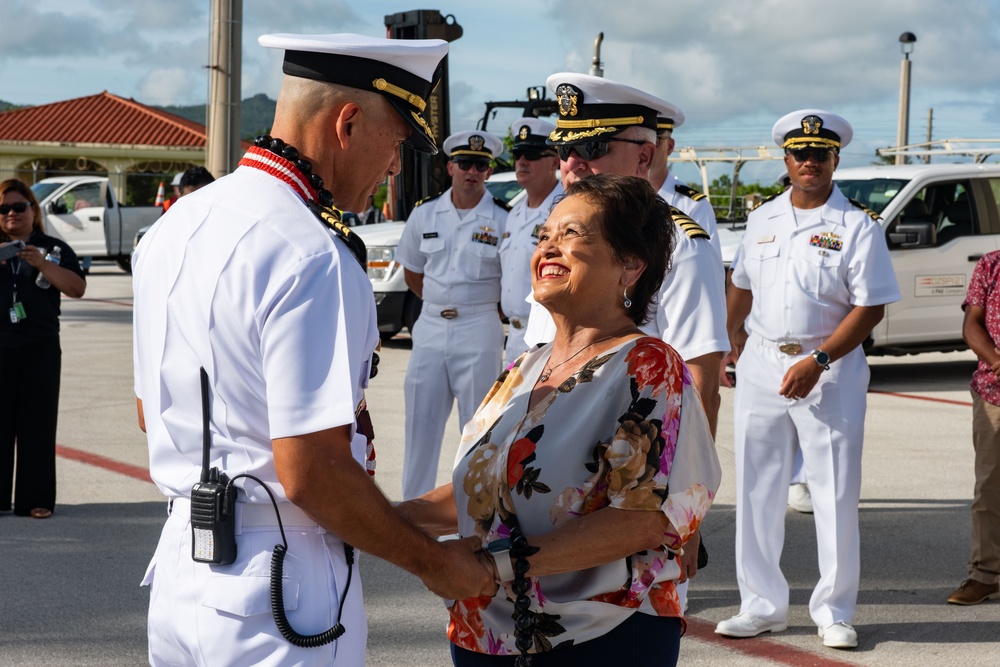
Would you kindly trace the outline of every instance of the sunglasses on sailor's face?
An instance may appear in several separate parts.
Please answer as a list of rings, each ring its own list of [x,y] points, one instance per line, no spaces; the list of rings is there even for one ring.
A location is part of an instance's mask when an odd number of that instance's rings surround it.
[[[785,153],[792,156],[796,162],[803,163],[810,159],[819,162],[826,162],[830,157],[832,153],[832,149],[810,148],[804,148],[802,149],[786,149]]]
[[[515,161],[523,158],[528,161],[532,162],[537,161],[546,157],[552,157],[556,154],[548,151],[534,150],[515,150],[511,152]]]
[[[490,162],[483,160],[461,159],[453,160],[452,161],[461,171],[468,171],[474,167],[479,172],[486,172],[490,167]]]
[[[610,151],[612,142],[623,142],[641,145],[649,142],[642,140],[638,140],[622,138],[607,138],[584,143],[571,145],[561,145],[557,147],[558,155],[562,161],[568,161],[572,153],[576,153],[582,160],[595,160],[607,155]]]
[[[15,213],[23,213],[30,206],[30,202],[18,202],[10,205],[0,205],[0,215],[7,215],[12,211]]]

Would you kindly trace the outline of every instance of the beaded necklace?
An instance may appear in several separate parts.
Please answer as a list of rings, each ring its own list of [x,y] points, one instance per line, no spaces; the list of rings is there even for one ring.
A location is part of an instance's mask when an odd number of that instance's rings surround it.
[[[311,162],[299,155],[299,151],[293,146],[286,144],[283,140],[266,135],[259,135],[254,139],[254,144],[240,161],[238,166],[250,167],[267,173],[286,183],[302,198],[318,219],[344,241],[363,268],[367,271],[367,250],[361,238],[342,222],[340,212],[333,206],[334,200],[332,194],[324,188],[324,183],[321,177],[313,172]]]

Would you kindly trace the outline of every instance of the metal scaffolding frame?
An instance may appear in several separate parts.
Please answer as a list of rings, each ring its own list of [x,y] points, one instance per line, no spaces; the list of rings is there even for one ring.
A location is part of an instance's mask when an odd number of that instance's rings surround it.
[[[733,163],[732,189],[729,200],[729,207],[728,218],[733,216],[739,180],[739,174],[744,164],[751,161],[778,160],[783,159],[783,152],[781,148],[773,146],[738,146],[734,147],[685,147],[676,149],[669,159],[674,162],[689,162],[697,166],[701,175],[702,190],[705,194],[709,194],[709,184],[707,168],[709,163]]]
[[[880,148],[875,151],[879,156],[888,157],[892,156],[921,157],[929,164],[931,157],[953,157],[957,156],[972,157],[975,163],[983,163],[991,156],[1000,154],[1000,139],[971,139],[954,138],[930,141],[902,146]]]

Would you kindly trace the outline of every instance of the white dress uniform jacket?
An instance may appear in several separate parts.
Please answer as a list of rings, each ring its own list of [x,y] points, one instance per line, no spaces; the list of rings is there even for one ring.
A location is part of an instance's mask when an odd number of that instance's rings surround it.
[[[470,419],[502,369],[503,329],[498,313],[501,267],[498,248],[506,227],[507,207],[499,205],[486,190],[476,207],[460,218],[449,191],[416,207],[407,221],[395,258],[408,270],[423,274],[423,306],[412,333],[413,346],[404,386],[406,416],[403,485],[403,499],[414,498],[435,488],[444,429],[455,398],[458,402],[460,428]]]
[[[869,370],[861,346],[832,363],[806,398],[794,401],[777,394],[783,377],[789,368],[815,351],[855,306],[877,306],[898,300],[900,296],[881,225],[852,203],[836,187],[821,210],[803,211],[797,224],[788,191],[751,212],[732,278],[735,286],[752,292],[754,302],[746,324],[751,335],[738,361],[734,409],[737,488],[736,564],[743,611],[770,621],[787,621],[789,587],[779,568],[793,450],[800,445],[813,502],[817,534],[820,579],[809,602],[812,619],[820,629],[838,622],[853,623],[860,575],[860,539],[858,521],[864,420]],[[803,348],[797,355],[778,351],[779,340],[797,340]]]
[[[702,193],[698,193],[676,178],[673,173],[669,172],[658,194],[669,204],[680,210],[697,222],[710,236],[711,243],[719,258],[720,264],[722,260],[721,245],[717,230],[717,222],[713,208],[708,197]]]
[[[151,664],[240,665],[363,665],[367,635],[359,580],[355,573],[342,618],[348,633],[325,648],[296,648],[278,633],[270,610],[268,574],[272,549],[280,540],[267,494],[255,481],[240,479],[236,519],[238,551],[236,563],[222,567],[192,561],[188,498],[201,470],[202,436],[199,366],[210,375],[212,463],[230,476],[248,472],[268,484],[280,502],[289,546],[284,572],[285,603],[291,625],[303,635],[324,631],[334,623],[348,574],[343,543],[310,520],[287,499],[275,471],[271,440],[355,424],[355,413],[368,381],[371,357],[378,340],[375,305],[365,271],[343,243],[322,224],[287,184],[254,168],[241,166],[232,174],[178,201],[141,241],[134,260],[134,391],[143,404],[153,482],[174,502],[143,584],[152,584],[149,618],[149,651]],[[351,446],[360,465],[365,464],[365,436],[355,433]]]
[[[565,193],[562,184],[557,180],[555,186],[538,208],[529,208],[526,196],[512,207],[506,222],[506,230],[499,248],[502,269],[501,282],[501,306],[510,323],[505,348],[505,364],[509,364],[529,348],[524,341],[524,334],[531,308],[525,298],[532,293],[531,259],[538,241],[538,230],[546,220],[556,198]]]

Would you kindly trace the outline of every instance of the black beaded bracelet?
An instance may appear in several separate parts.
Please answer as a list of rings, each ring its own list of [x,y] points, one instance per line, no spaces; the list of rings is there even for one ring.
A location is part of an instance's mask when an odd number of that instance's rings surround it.
[[[513,560],[514,578],[511,587],[516,596],[514,603],[515,613],[511,616],[515,622],[514,634],[516,647],[521,653],[515,661],[515,667],[532,667],[532,657],[528,652],[534,643],[535,625],[535,619],[530,610],[531,602],[530,598],[527,594],[532,584],[525,577],[531,565],[526,558],[538,552],[540,548],[530,546],[519,527],[515,524],[510,531],[510,539],[511,543],[510,556]]]

